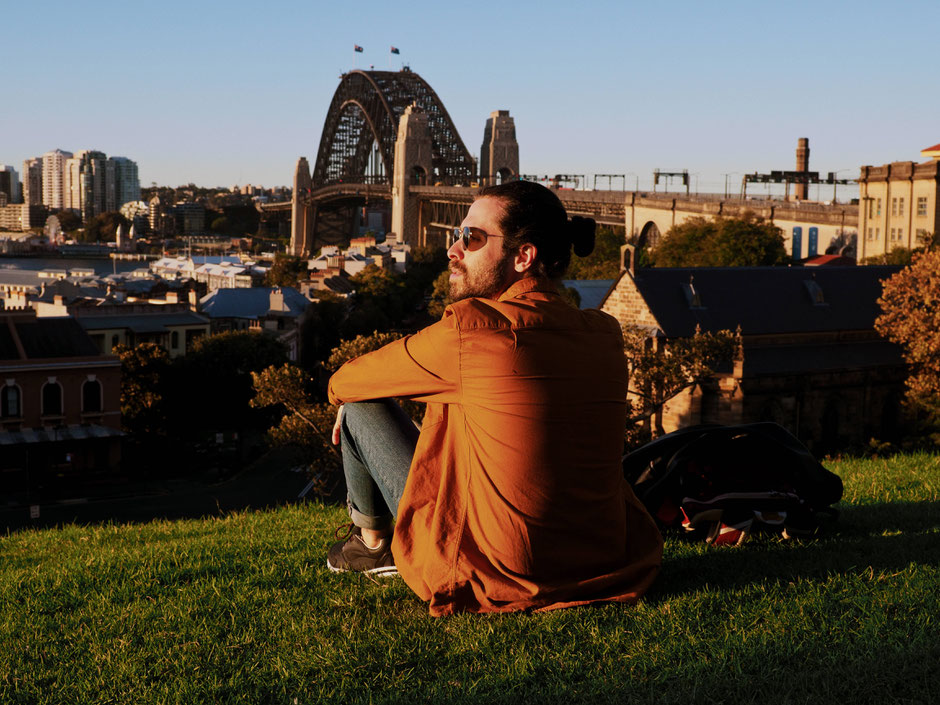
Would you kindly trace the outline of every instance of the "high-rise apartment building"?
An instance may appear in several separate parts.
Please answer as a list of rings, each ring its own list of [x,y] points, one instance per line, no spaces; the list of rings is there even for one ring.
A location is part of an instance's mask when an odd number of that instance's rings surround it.
[[[58,149],[45,153],[42,157],[42,203],[52,209],[61,209],[65,207],[65,183],[66,161],[73,157],[72,153]]]
[[[42,159],[38,158],[24,160],[23,165],[23,200],[25,204],[32,206],[37,206],[42,205],[43,201],[42,194]]]
[[[110,160],[114,165],[115,192],[116,198],[116,210],[127,203],[140,200],[140,186],[137,163],[125,157],[111,157]]]
[[[6,195],[8,204],[19,204],[21,201],[20,185],[19,176],[16,170],[10,166],[0,164],[0,192]]]
[[[81,150],[66,162],[65,190],[66,194],[64,207],[80,213],[84,221],[102,213],[117,210],[126,202],[139,200],[140,190],[136,163],[124,157],[107,157],[103,152],[91,150]]]

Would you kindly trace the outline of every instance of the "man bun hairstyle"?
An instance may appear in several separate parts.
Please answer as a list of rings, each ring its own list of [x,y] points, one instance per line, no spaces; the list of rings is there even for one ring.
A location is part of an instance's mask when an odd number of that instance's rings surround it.
[[[535,245],[537,252],[534,273],[557,281],[562,278],[570,262],[572,247],[579,257],[588,256],[594,249],[596,223],[593,219],[577,216],[569,220],[563,205],[555,193],[546,187],[530,181],[518,180],[487,187],[480,190],[476,198],[492,197],[502,201],[503,214],[499,224],[503,234],[503,248],[505,252],[513,252],[527,242]]]

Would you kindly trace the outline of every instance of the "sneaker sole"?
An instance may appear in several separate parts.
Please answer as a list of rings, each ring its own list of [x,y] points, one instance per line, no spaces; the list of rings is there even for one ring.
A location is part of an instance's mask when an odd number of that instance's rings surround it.
[[[376,568],[363,571],[354,571],[344,568],[334,566],[327,560],[326,564],[330,571],[335,573],[358,572],[373,576],[374,577],[393,577],[398,575],[397,566],[389,566]]]

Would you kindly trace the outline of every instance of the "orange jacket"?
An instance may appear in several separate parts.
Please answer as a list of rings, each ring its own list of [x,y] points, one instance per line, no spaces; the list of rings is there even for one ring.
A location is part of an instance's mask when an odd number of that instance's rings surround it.
[[[554,285],[531,277],[516,283],[497,300],[467,299],[448,307],[441,322],[345,364],[330,380],[329,395],[333,404],[387,397],[411,398],[429,403],[399,510],[392,548],[401,577],[440,616],[458,611],[497,612],[533,608],[551,609],[604,600],[635,602],[654,580],[661,562],[662,540],[652,520],[622,477],[621,458],[626,409],[627,381],[621,331],[615,319],[596,310],[580,311],[561,300]]]

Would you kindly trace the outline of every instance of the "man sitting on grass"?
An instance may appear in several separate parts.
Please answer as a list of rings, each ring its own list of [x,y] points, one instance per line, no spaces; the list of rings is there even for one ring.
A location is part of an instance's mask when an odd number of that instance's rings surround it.
[[[531,182],[515,181],[481,190],[448,249],[452,303],[439,323],[347,363],[330,378],[329,399],[340,406],[332,442],[341,444],[353,534],[330,549],[327,563],[333,571],[361,571],[376,575],[398,574],[429,605],[432,615],[557,608],[601,601],[635,602],[654,580],[661,561],[662,541],[654,523],[625,482],[620,464],[626,415],[627,380],[620,326],[615,319],[597,310],[577,310],[561,298],[557,288],[572,252],[584,257],[593,250],[595,222],[580,217],[569,221],[560,200],[549,190]],[[414,399],[428,404],[420,433],[391,397]]]

